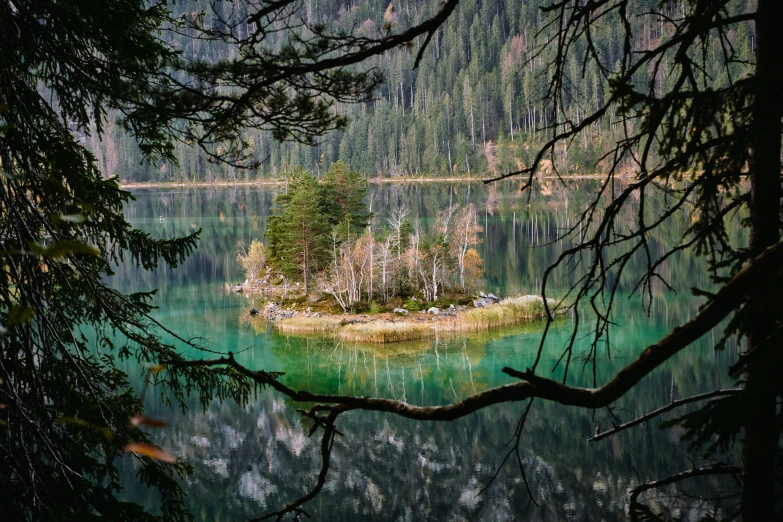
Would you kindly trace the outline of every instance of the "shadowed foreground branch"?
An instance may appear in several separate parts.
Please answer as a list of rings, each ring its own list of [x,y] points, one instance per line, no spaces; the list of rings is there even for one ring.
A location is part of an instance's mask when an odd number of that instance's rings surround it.
[[[598,433],[594,436],[589,438],[588,441],[595,442],[619,432],[631,428],[678,407],[687,404],[704,400],[740,393],[742,390],[738,388],[733,389],[717,390],[682,399],[672,401],[668,404],[625,423],[619,425],[615,424],[613,428],[603,432]]]
[[[507,367],[502,372],[525,381],[493,388],[473,395],[462,401],[443,406],[417,406],[401,401],[381,398],[318,394],[307,391],[296,391],[277,380],[276,375],[262,370],[252,370],[237,362],[232,353],[225,357],[201,360],[168,360],[162,362],[173,370],[197,366],[208,367],[226,365],[263,387],[269,386],[298,402],[316,403],[302,415],[314,421],[313,434],[319,426],[324,428],[322,439],[322,465],[316,485],[308,494],[290,503],[282,509],[255,520],[275,517],[279,520],[291,512],[296,518],[305,513],[300,506],[316,496],[325,483],[335,431],[335,421],[340,414],[352,410],[388,412],[407,418],[424,421],[451,421],[499,403],[539,398],[563,404],[593,409],[608,406],[634,387],[640,380],[681,350],[706,333],[742,304],[747,296],[757,285],[759,275],[783,262],[783,243],[778,243],[758,256],[721,288],[694,318],[673,330],[659,342],[648,347],[632,362],[615,375],[613,379],[599,388],[585,388],[569,386],[553,380],[537,376],[530,369],[523,372]],[[739,467],[713,467],[694,470],[645,485],[633,491],[632,505],[638,505],[637,498],[643,491],[695,476],[716,473],[740,473]],[[326,412],[322,418],[317,412]]]
[[[598,388],[586,388],[570,386],[536,375],[529,371],[521,371],[506,367],[503,372],[524,382],[495,387],[470,396],[462,401],[442,406],[416,406],[402,401],[380,398],[322,394],[293,390],[264,370],[252,370],[237,362],[232,355],[215,359],[195,360],[166,360],[161,363],[174,368],[228,365],[261,386],[269,386],[296,401],[326,403],[315,408],[330,411],[336,408],[327,404],[339,405],[341,411],[358,410],[387,412],[411,419],[434,421],[452,421],[491,405],[536,397],[566,405],[594,409],[608,406],[620,398],[644,377],[681,350],[706,333],[740,305],[758,280],[759,275],[783,262],[783,243],[778,243],[761,254],[723,286],[693,319],[674,329],[660,341],[648,347],[632,362],[619,371],[612,380]]]

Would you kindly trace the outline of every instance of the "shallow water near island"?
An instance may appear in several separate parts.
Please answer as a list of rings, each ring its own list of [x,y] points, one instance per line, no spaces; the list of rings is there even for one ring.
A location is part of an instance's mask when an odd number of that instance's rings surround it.
[[[326,486],[319,496],[304,507],[314,520],[626,520],[627,489],[635,484],[690,468],[687,446],[676,432],[659,429],[656,421],[594,443],[586,442],[599,426],[612,426],[608,411],[584,411],[536,401],[528,417],[519,451],[535,503],[531,503],[514,458],[508,461],[489,490],[479,493],[501,464],[525,404],[498,405],[451,423],[418,423],[383,414],[353,412],[342,415]],[[109,283],[126,292],[157,289],[155,318],[180,335],[205,339],[211,349],[234,352],[238,360],[252,368],[285,372],[284,381],[290,387],[318,392],[390,397],[416,404],[447,404],[487,388],[515,381],[500,371],[506,365],[522,370],[533,364],[543,327],[537,322],[477,335],[379,347],[355,346],[328,339],[285,337],[242,320],[254,301],[222,291],[225,283],[244,279],[235,257],[236,242],[262,238],[275,194],[281,187],[138,189],[124,211],[129,222],[159,238],[202,230],[199,248],[180,268],[143,272],[120,266]],[[245,407],[214,400],[204,412],[196,403],[185,413],[167,408],[153,392],[145,393],[146,414],[170,422],[155,438],[164,449],[194,465],[194,472],[183,482],[195,520],[242,521],[278,508],[312,488],[320,465],[319,438],[307,438],[308,425],[295,410],[300,406],[271,391],[262,392]],[[483,288],[502,296],[539,294],[544,270],[570,244],[557,236],[573,223],[600,184],[591,180],[575,180],[566,187],[546,183],[527,199],[514,183],[487,186],[476,183],[380,184],[371,187],[376,226],[382,226],[389,209],[398,202],[407,205],[415,222],[427,226],[441,209],[454,202],[476,204],[484,231],[480,247],[486,273]],[[697,257],[675,255],[663,270],[677,295],[655,285],[649,314],[636,296],[626,300],[640,274],[641,263],[631,263],[621,279],[610,344],[603,348],[595,374],[577,358],[570,367],[569,384],[602,384],[646,347],[695,314],[701,301],[688,293],[691,286],[710,287]],[[724,370],[736,355],[736,346],[714,351],[720,332],[710,333],[641,382],[613,411],[622,422],[674,400],[730,383]],[[573,317],[560,320],[549,334],[539,368],[553,369],[571,332]],[[652,241],[659,253],[676,244],[689,221],[679,214]],[[549,282],[548,296],[561,297],[576,275],[564,269]],[[712,493],[720,485],[704,482],[679,487],[685,493]],[[140,489],[129,489],[129,499],[154,507],[156,497]],[[589,320],[583,320],[575,353],[589,348]],[[693,506],[677,514],[687,520],[703,514]],[[137,377],[140,369],[126,362],[126,372]],[[205,354],[185,348],[186,356],[201,358]],[[123,470],[130,479],[134,471],[126,461]]]

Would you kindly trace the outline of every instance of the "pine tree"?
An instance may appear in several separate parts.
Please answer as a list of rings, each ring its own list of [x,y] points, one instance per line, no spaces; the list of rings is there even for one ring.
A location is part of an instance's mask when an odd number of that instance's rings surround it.
[[[305,293],[309,292],[311,278],[320,269],[324,267],[329,256],[329,236],[331,229],[329,225],[329,215],[323,211],[321,204],[322,194],[317,180],[308,173],[301,173],[294,181],[289,189],[289,194],[278,200],[279,212],[269,218],[267,234],[273,254],[273,266],[288,276],[304,282]]]
[[[160,340],[161,329],[148,315],[154,291],[125,295],[105,284],[113,265],[122,263],[148,270],[163,264],[175,268],[195,247],[197,236],[157,240],[131,226],[123,217],[122,206],[133,197],[119,188],[115,179],[104,180],[92,156],[77,139],[91,128],[101,136],[108,108],[128,107],[148,95],[155,73],[172,52],[156,38],[156,30],[168,18],[164,9],[128,0],[92,3],[14,1],[0,5],[0,160],[3,176],[0,182],[0,237],[3,275],[0,284],[0,402],[4,407],[0,424],[0,494],[4,517],[10,520],[154,520],[154,515],[123,499],[115,458],[125,450],[135,452],[140,483],[160,493],[160,514],[171,521],[188,519],[178,478],[188,469],[151,446],[142,426],[141,404],[117,362],[128,359],[144,364],[178,356],[173,346]],[[248,389],[235,381],[223,380],[230,372],[191,370],[156,375],[155,379],[166,384],[173,400],[182,402],[186,389],[243,400]],[[125,121],[156,151],[167,151],[156,122],[131,118]]]
[[[345,163],[340,160],[331,165],[327,173],[321,181],[319,199],[329,219],[329,223],[333,226],[345,221],[349,223],[353,233],[358,233],[367,226],[371,218],[365,201],[368,193],[366,180],[357,172],[351,171]]]

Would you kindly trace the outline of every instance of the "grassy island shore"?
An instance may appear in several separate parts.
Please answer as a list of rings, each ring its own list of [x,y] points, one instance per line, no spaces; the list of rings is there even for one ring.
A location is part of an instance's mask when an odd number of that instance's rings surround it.
[[[436,313],[423,312],[407,314],[403,316],[391,313],[365,314],[322,314],[298,313],[293,316],[272,321],[273,329],[280,333],[291,335],[323,335],[333,337],[347,342],[368,343],[391,343],[421,340],[443,335],[473,332],[481,332],[544,318],[545,314],[543,299],[539,296],[529,295],[504,299],[497,303],[475,308],[459,308],[440,310]],[[555,299],[548,299],[549,308],[553,310],[556,304]]]

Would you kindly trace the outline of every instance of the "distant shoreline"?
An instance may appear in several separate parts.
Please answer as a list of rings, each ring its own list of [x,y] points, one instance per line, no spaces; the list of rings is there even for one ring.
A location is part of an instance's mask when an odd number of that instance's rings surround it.
[[[215,188],[238,187],[271,186],[280,186],[286,184],[288,180],[274,179],[259,180],[227,181],[223,180],[210,182],[202,181],[190,181],[186,182],[178,181],[143,182],[120,182],[120,188],[128,190],[137,189],[162,188]],[[382,184],[391,183],[395,184],[416,183],[457,183],[478,182],[483,183],[492,178],[474,177],[451,177],[447,178],[425,177],[395,177],[391,178],[368,178],[367,182],[375,184]],[[601,179],[606,176],[602,174],[577,174],[563,176],[564,180],[579,179]],[[542,175],[542,179],[557,179],[556,175]],[[507,178],[508,181],[514,178]]]

